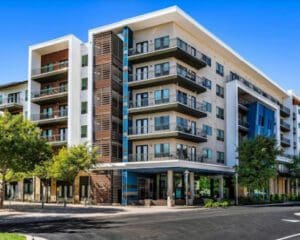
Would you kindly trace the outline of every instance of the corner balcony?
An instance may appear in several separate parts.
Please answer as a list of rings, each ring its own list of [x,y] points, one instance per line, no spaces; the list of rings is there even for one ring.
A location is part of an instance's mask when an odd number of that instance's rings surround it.
[[[58,134],[60,135],[44,136],[40,136],[44,139],[52,146],[62,146],[67,144],[67,135],[65,134]]]
[[[221,163],[217,161],[213,161],[212,159],[209,159],[202,155],[196,154],[189,154],[185,152],[180,152],[175,152],[163,153],[157,154],[153,153],[143,154],[130,154],[128,157],[128,161],[131,162],[155,161],[175,160],[180,160],[193,162],[206,163],[216,164],[220,165],[224,165],[224,163]]]
[[[239,120],[238,123],[239,130],[243,132],[248,132],[249,130],[250,125],[249,124],[248,122],[243,120]]]
[[[152,113],[166,111],[175,111],[195,117],[200,118],[206,117],[207,115],[205,107],[206,106],[202,103],[197,102],[193,101],[189,98],[182,98],[175,96],[169,96],[171,97],[160,99],[144,99],[140,101],[133,101],[129,103],[129,114]]]
[[[280,120],[280,128],[282,132],[288,132],[292,129],[291,128],[290,124],[286,123],[284,120]]]
[[[131,140],[149,140],[153,139],[172,138],[180,139],[199,143],[202,142],[206,142],[207,140],[207,136],[205,132],[201,129],[194,128],[190,127],[184,127],[179,125],[175,123],[176,124],[173,124],[153,126],[137,127],[129,128],[128,139]]]
[[[291,145],[290,139],[289,139],[285,137],[281,136],[281,146],[284,147],[290,147]]]
[[[39,125],[48,125],[67,122],[68,118],[68,110],[63,110],[59,111],[51,113],[46,113],[34,114],[31,116],[31,120]]]
[[[22,111],[23,107],[24,100],[20,98],[5,98],[1,100],[3,101],[1,102],[0,103],[0,111],[4,111],[6,110],[10,112],[21,111]]]
[[[60,87],[45,89],[43,89],[37,92],[33,92],[31,101],[34,103],[49,103],[61,101],[65,101],[67,98],[68,94],[68,90],[66,86],[62,87]]]
[[[133,74],[129,75],[129,79],[128,86],[133,89],[137,89],[150,87],[174,83],[182,87],[192,91],[196,91],[198,94],[206,91],[206,87],[204,85],[204,80],[201,76],[193,75],[186,71],[181,71],[181,69],[175,66],[162,73],[157,73],[154,71],[149,71],[142,74]]]
[[[245,104],[241,103],[238,104],[239,110],[240,110],[244,112],[248,112],[249,110],[249,109]]]
[[[68,61],[60,63],[58,63],[51,65],[44,66],[40,68],[34,69],[33,69],[31,73],[31,77],[32,79],[40,82],[46,79],[50,80],[67,74],[68,70]]]
[[[128,59],[132,64],[140,63],[148,61],[159,60],[164,58],[173,57],[177,58],[193,67],[197,69],[201,69],[207,65],[205,61],[205,55],[200,52],[182,40],[178,38],[173,38],[175,39],[170,39],[167,45],[158,47],[153,43],[148,45],[147,51],[139,51],[135,48],[129,50],[128,55],[129,55]]]
[[[290,111],[291,113],[290,109],[284,106],[280,106],[280,115],[283,117],[289,117],[290,115]]]

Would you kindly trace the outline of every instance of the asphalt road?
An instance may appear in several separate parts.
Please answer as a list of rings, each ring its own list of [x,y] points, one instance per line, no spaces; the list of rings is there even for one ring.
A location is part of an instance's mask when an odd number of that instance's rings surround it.
[[[0,224],[0,231],[19,232],[47,238],[50,240],[73,240],[82,239],[86,240],[101,239],[168,239],[176,240],[193,239],[209,240],[214,239],[229,240],[240,239],[244,240],[249,239],[253,240],[258,239],[266,240],[285,239],[300,239],[300,217],[295,216],[294,213],[300,213],[300,206],[290,206],[280,207],[276,207],[231,207],[227,209],[197,210],[186,212],[125,216],[82,219],[74,219],[46,222],[47,223]],[[295,237],[287,237],[293,235]]]

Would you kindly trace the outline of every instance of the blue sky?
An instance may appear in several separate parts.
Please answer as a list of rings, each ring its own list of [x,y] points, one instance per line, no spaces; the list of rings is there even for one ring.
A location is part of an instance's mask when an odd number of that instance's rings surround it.
[[[222,0],[179,0],[175,1],[167,0],[110,0],[45,0],[41,1],[35,0],[12,0],[8,1],[0,1],[0,27],[1,31],[0,38],[0,84],[11,81],[16,81],[26,79],[27,73],[28,46],[36,43],[72,33],[84,41],[87,41],[87,33],[89,29],[162,8],[177,5],[209,30],[286,89],[293,89],[300,94],[299,74],[300,64],[300,1],[292,0],[251,0]]]

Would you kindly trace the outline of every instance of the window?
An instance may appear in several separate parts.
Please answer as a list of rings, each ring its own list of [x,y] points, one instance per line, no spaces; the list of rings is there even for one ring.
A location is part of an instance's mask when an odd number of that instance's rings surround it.
[[[82,127],[81,125],[81,138],[86,138],[87,136],[87,125],[83,125]]]
[[[220,119],[223,119],[224,121],[224,109],[219,107],[216,107],[216,117]]]
[[[81,102],[81,114],[86,114],[87,112],[87,102]]]
[[[164,62],[166,63],[156,64],[155,67],[155,77],[163,76],[164,75],[168,75],[169,73],[169,62]]]
[[[211,66],[211,58],[204,54],[202,54],[203,56],[202,55],[202,60],[209,66]]]
[[[41,110],[41,114],[40,118],[43,119],[45,119],[53,117],[53,108],[51,107],[47,107],[49,108],[44,108]]]
[[[137,145],[136,148],[136,161],[147,161],[148,159],[148,145]]]
[[[221,152],[217,151],[217,163],[225,163],[225,156],[224,152]]]
[[[204,123],[203,127],[203,131],[204,131],[206,135],[212,136],[212,127],[208,125],[205,125]]]
[[[12,93],[8,94],[8,103],[19,103],[20,101],[20,93],[18,92],[16,93]]]
[[[32,194],[33,192],[33,183],[32,178],[28,179],[24,179],[24,193],[27,194]]]
[[[136,94],[136,103],[134,107],[141,107],[148,106],[148,93],[146,92],[144,93],[140,93]]]
[[[203,158],[210,159],[212,159],[212,150],[208,148],[204,148],[203,151]]]
[[[259,117],[259,125],[262,127],[264,127],[264,117],[265,116],[261,115]]]
[[[67,137],[67,131],[68,133],[67,128],[59,128],[59,140],[62,141],[66,141]]]
[[[207,88],[207,89],[211,89],[212,85],[211,80],[207,79],[208,78],[204,78],[203,82],[203,86]]]
[[[169,129],[169,116],[162,116],[158,117],[155,117],[155,129],[156,131]]]
[[[188,149],[187,145],[183,144],[177,144],[176,149],[176,154],[179,159],[187,159],[188,157]]]
[[[81,81],[81,90],[87,90],[88,88],[88,78],[82,78]]]
[[[298,128],[300,128],[300,123],[298,123]]]
[[[225,133],[224,135],[224,130],[218,129],[217,130],[217,140],[222,141],[224,141],[224,137]]]
[[[216,95],[222,98],[224,98],[224,88],[217,84],[216,87]]]
[[[169,47],[170,41],[169,36],[163,36],[165,37],[157,38],[155,40],[155,50],[157,50],[167,48]]]
[[[169,102],[170,95],[169,90],[170,89],[163,89],[161,90],[156,90],[155,93],[155,104],[160,104]]]
[[[136,68],[136,79],[134,80],[140,81],[138,80],[143,80],[148,79],[148,66],[144,66],[146,67],[142,67]]]
[[[216,63],[216,73],[222,76],[224,76],[224,66],[217,62]]]
[[[88,66],[88,55],[84,55],[83,57],[82,55],[82,67]]]
[[[155,155],[156,159],[158,157],[166,157],[170,155],[170,144],[166,143],[162,143],[164,144],[156,144],[154,145],[155,151]]]
[[[136,122],[136,134],[144,134],[148,133],[148,119],[137,119]]]
[[[28,90],[25,90],[25,101],[28,101]]]
[[[67,82],[63,82],[59,84],[59,91],[62,92],[66,92],[67,90]]]
[[[59,116],[62,117],[67,116],[68,112],[68,110],[67,105],[60,105],[59,108]]]
[[[177,101],[179,101],[179,102],[184,104],[187,105],[187,94],[178,90],[177,93]]]
[[[4,96],[0,95],[0,104],[3,104],[3,97]]]
[[[147,53],[148,51],[148,41],[143,41],[145,42],[140,42],[136,44],[136,52],[139,53]]]
[[[204,102],[204,107],[206,112],[210,112],[211,114],[212,110],[212,106],[211,103],[204,101],[203,104]]]
[[[41,135],[42,133],[42,138],[46,140],[47,141],[51,141],[52,139],[53,133],[52,129],[43,129]]]
[[[298,109],[298,114],[300,114],[300,109]]]

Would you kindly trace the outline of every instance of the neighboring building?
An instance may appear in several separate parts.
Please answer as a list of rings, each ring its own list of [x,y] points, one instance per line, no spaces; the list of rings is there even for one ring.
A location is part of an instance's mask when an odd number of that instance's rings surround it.
[[[144,204],[146,199],[152,199],[153,204],[162,205],[182,204],[185,200],[186,189],[188,190],[190,203],[197,202],[201,197],[209,195],[221,198],[234,198],[233,180],[234,166],[238,163],[236,150],[241,140],[259,135],[275,137],[284,150],[284,156],[278,156],[280,176],[276,179],[270,180],[270,193],[285,193],[296,192],[295,183],[290,180],[285,164],[291,161],[291,156],[299,154],[300,146],[300,100],[295,94],[284,90],[177,7],[172,7],[90,30],[88,43],[83,43],[72,35],[31,46],[29,52],[28,89],[29,93],[28,110],[28,117],[42,128],[42,134],[57,151],[62,146],[69,146],[84,142],[88,142],[98,147],[101,158],[90,178],[85,174],[78,176],[73,187],[60,182],[51,181],[47,193],[49,201],[59,201],[66,190],[70,200],[83,201],[88,197],[89,182],[91,182],[91,196],[94,203],[103,203]],[[39,179],[34,178],[33,199],[39,201],[43,190]],[[200,181],[210,183],[210,189],[201,189]]]

